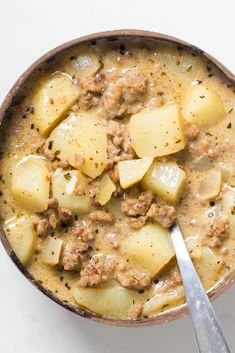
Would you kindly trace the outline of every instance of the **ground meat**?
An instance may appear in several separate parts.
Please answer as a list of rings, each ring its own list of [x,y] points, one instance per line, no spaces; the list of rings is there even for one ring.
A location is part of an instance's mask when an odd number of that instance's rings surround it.
[[[104,268],[104,262],[103,257],[97,256],[92,258],[90,262],[80,273],[80,278],[78,282],[78,286],[81,287],[94,287],[99,285],[104,282],[108,279],[108,275],[105,273]]]
[[[33,224],[37,234],[39,237],[42,236],[47,236],[50,232],[50,225],[48,220],[44,218],[42,218],[38,216],[34,216],[33,220]]]
[[[82,185],[80,185],[74,190],[74,194],[78,196],[84,196],[85,195],[85,191]]]
[[[145,288],[149,286],[151,282],[151,278],[149,274],[147,272],[143,272],[135,269],[128,268],[122,271],[115,271],[113,277],[115,279],[120,283],[122,287],[127,288],[135,289],[136,290],[140,290]]]
[[[104,108],[108,116],[108,118],[112,119],[116,117],[120,117],[124,114],[133,114],[142,109],[142,104],[144,95],[147,89],[147,78],[143,73],[136,69],[131,69],[121,73],[114,72],[109,84],[104,91],[103,96],[103,102]]]
[[[213,218],[211,223],[207,228],[205,232],[203,232],[202,240],[202,244],[205,245],[209,246],[211,248],[216,248],[220,247],[223,243],[229,236],[231,232],[231,226],[228,217],[222,217],[224,218],[218,217],[214,217],[216,218]]]
[[[57,208],[58,206],[58,200],[54,198],[50,198],[52,199],[48,199],[48,207],[51,208]]]
[[[104,73],[100,72],[101,73],[98,73],[94,76],[89,76],[85,78],[81,81],[80,85],[85,92],[85,93],[89,92],[96,93],[96,94],[101,93],[104,87],[104,85],[106,81],[106,77]]]
[[[66,169],[70,166],[69,165],[67,161],[63,160],[61,160],[55,159],[52,163],[51,165],[53,170],[55,170],[59,168]]]
[[[112,222],[114,219],[114,217],[112,213],[108,212],[105,210],[98,210],[91,212],[88,217],[91,222],[103,222],[101,223]]]
[[[139,229],[144,226],[145,222],[146,222],[147,218],[146,216],[142,216],[138,217],[130,217],[129,220],[129,224],[131,228],[135,229]]]
[[[119,174],[117,165],[115,165],[112,170],[111,170],[107,172],[111,180],[115,183],[117,183],[119,180]]]
[[[45,145],[45,142],[41,147],[40,149],[41,151],[47,158],[48,159],[51,161],[53,161],[54,157],[55,157],[53,152]]]
[[[59,223],[58,211],[57,213],[56,211],[52,209],[53,210],[48,210],[47,212],[48,222],[49,220],[49,225],[50,225],[52,229],[56,229],[56,228]]]
[[[199,129],[195,124],[193,124],[185,123],[184,126],[184,133],[186,137],[190,140],[194,140],[198,135],[200,130]]]
[[[96,181],[91,181],[89,184],[89,197],[93,199],[95,198],[98,193],[99,189],[99,183]]]
[[[137,319],[141,316],[142,311],[143,307],[143,306],[144,305],[139,302],[137,302],[132,305],[130,309],[129,314],[130,319],[136,320]]]
[[[97,286],[104,282],[106,282],[109,278],[113,278],[119,282],[123,287],[128,288],[132,288],[138,290],[140,290],[149,286],[151,282],[150,276],[147,272],[137,269],[130,265],[126,265],[126,263],[124,260],[114,256],[110,257],[95,256],[91,259],[90,263],[80,272],[81,277],[78,283],[79,286],[84,287],[92,287]]]
[[[90,246],[86,243],[81,241],[81,240],[76,239],[74,240],[69,240],[67,244],[62,253],[62,258],[61,263],[64,269],[64,270],[68,271],[77,270],[81,267],[82,263],[86,260],[86,254]]]
[[[110,121],[107,127],[108,137],[107,155],[108,157],[107,169],[110,170],[112,169],[114,163],[117,163],[122,160],[129,160],[134,158],[135,154],[133,149],[131,143],[130,137],[126,125],[115,121]]]
[[[60,224],[67,225],[71,223],[73,219],[73,217],[72,212],[68,209],[64,208],[60,208],[62,209],[59,209],[59,218]]]
[[[150,207],[147,213],[147,217],[152,219],[160,223],[163,227],[168,228],[173,224],[176,218],[176,210],[174,206],[163,205],[159,205],[155,203],[153,203]]]
[[[84,165],[85,161],[84,155],[80,154],[76,153],[78,154],[75,154],[75,160],[76,166],[78,169],[82,167]]]
[[[72,229],[72,234],[76,237],[80,238],[81,240],[85,242],[90,241],[94,239],[95,233],[92,229],[92,227],[90,226],[85,227],[81,222],[75,222],[75,223]]]
[[[127,197],[121,202],[121,206],[122,212],[126,214],[128,216],[145,216],[151,204],[153,199],[153,193],[149,191],[145,191],[147,192],[142,192],[138,197],[138,198]]]
[[[217,158],[219,156],[220,150],[215,141],[214,136],[206,135],[205,135],[203,139],[199,139],[189,144],[188,149],[189,147],[190,156],[191,154],[192,158],[206,156],[210,158],[211,159]]]

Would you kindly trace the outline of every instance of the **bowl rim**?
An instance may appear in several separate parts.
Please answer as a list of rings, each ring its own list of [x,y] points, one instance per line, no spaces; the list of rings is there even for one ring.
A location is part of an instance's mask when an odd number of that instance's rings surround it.
[[[38,67],[44,63],[53,60],[53,58],[72,47],[82,44],[100,40],[113,41],[130,38],[159,40],[163,42],[170,43],[200,55],[204,57],[216,67],[222,75],[228,79],[234,87],[235,85],[235,75],[214,57],[195,46],[175,37],[156,32],[132,29],[121,29],[94,33],[73,39],[62,44],[47,52],[43,55],[25,70],[12,87],[6,96],[0,108],[0,128],[5,116],[15,97],[25,82]],[[73,306],[57,297],[49,290],[43,287],[40,282],[33,278],[26,268],[22,265],[12,249],[7,239],[3,230],[2,225],[0,225],[0,238],[4,248],[11,259],[25,277],[44,294],[52,300],[64,308],[82,317],[98,322],[115,326],[136,327],[147,326],[164,323],[180,318],[187,315],[187,305],[185,304],[161,313],[153,317],[134,320],[118,320],[106,318],[100,316],[81,308]],[[235,270],[214,286],[208,293],[211,300],[215,299],[227,289],[235,280]]]

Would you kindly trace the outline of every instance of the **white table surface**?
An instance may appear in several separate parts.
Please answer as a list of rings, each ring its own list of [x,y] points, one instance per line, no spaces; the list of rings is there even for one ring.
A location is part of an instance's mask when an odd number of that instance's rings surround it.
[[[17,78],[31,63],[48,50],[66,41],[88,33],[111,29],[126,28],[147,29],[173,35],[195,44],[215,56],[235,73],[234,26],[235,0],[199,0],[195,1],[185,0],[111,0],[87,1],[71,0],[0,0],[0,42],[1,46],[0,59],[0,102]],[[33,287],[19,272],[7,256],[0,244],[0,353],[68,353],[72,352],[93,353],[138,353],[154,351],[161,353],[195,353],[196,349],[189,319],[185,318],[174,322],[155,327],[134,329],[116,328],[100,325],[78,317],[55,304]],[[223,326],[232,351],[235,351],[234,323],[235,319],[235,285],[219,298],[214,305]]]

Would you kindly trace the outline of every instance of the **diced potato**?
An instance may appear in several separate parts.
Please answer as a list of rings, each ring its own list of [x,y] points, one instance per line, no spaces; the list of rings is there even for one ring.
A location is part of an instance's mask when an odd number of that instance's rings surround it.
[[[155,161],[147,172],[142,180],[143,187],[154,192],[157,195],[168,201],[175,203],[178,202],[184,187],[186,179],[186,172],[182,169],[174,162],[169,162],[163,163]]]
[[[219,194],[221,186],[222,176],[221,178],[221,173],[219,170],[213,169],[212,168],[202,180],[200,183],[198,191],[199,195],[202,200],[207,200],[211,199]]]
[[[197,259],[197,260],[201,258],[202,254],[202,249],[200,245],[199,244],[198,238],[197,236],[193,236],[185,239],[185,243],[190,256],[193,260]]]
[[[42,252],[42,262],[49,265],[57,265],[59,262],[61,252],[63,243],[63,240],[49,236],[44,242]]]
[[[116,186],[107,174],[105,174],[98,179],[100,180],[97,180],[98,184],[98,193],[96,197],[96,200],[102,205],[106,204],[110,199],[113,193],[116,189]]]
[[[218,276],[224,265],[224,262],[222,258],[213,251],[207,247],[203,247],[205,248],[202,248],[202,255],[198,261],[195,261],[195,266],[198,273],[202,281],[202,283],[207,283],[209,287],[213,285],[216,281],[218,278]]]
[[[79,305],[99,315],[110,318],[117,319],[127,319],[129,315],[129,310],[133,304],[133,300],[137,300],[141,296],[137,291],[117,286],[115,287],[93,288],[73,288],[72,293],[75,300]]]
[[[49,191],[50,185],[50,176],[48,171],[46,162],[43,158],[36,156],[31,155],[26,157],[25,157],[17,164],[12,177],[12,191],[15,199],[20,206],[28,211],[33,212],[40,212],[46,210],[48,206]]]
[[[62,73],[59,73],[52,76],[39,90],[36,94],[34,98],[33,102],[35,109],[35,126],[39,129],[39,133],[44,136],[49,134],[49,133],[61,120],[66,112],[75,101],[79,98],[80,94],[79,88],[75,86],[70,78],[66,75]]]
[[[52,132],[47,141],[48,144],[51,143],[53,152],[56,153],[57,157],[68,162],[72,166],[79,169],[90,177],[94,178],[100,175],[105,168],[107,160],[107,136],[105,128],[101,124],[99,120],[91,113],[83,112],[78,114],[72,114],[56,128]],[[79,165],[77,161],[77,156],[82,156],[84,159],[84,164]]]
[[[18,218],[15,217],[5,222],[3,226],[6,236],[13,250],[20,261],[23,265],[27,265],[33,253],[36,238],[36,234],[34,230],[32,221],[29,216],[25,215]]]
[[[193,123],[201,127],[206,127],[212,125],[225,116],[224,106],[220,98],[217,93],[210,89],[200,84],[192,87],[186,96],[185,100],[183,104],[182,111],[183,116],[188,123]]]
[[[172,291],[168,293],[160,293],[153,296],[150,300],[145,303],[143,308],[142,315],[145,316],[151,316],[156,314],[166,307],[169,308],[176,305],[185,297],[184,290],[183,286],[178,286]]]
[[[129,131],[133,147],[136,153],[140,157],[148,157],[146,156],[155,157],[171,154],[182,150],[185,146],[185,140],[180,122],[180,118],[177,106],[173,104],[165,107],[142,111],[134,115],[130,118]]]
[[[200,67],[200,63],[199,58],[190,54],[185,51],[176,51],[175,48],[164,48],[164,49],[156,51],[156,57],[162,64],[166,66],[170,71],[181,83],[183,82],[188,85],[190,84],[193,79],[197,77],[198,68]]]
[[[75,77],[79,80],[80,80],[88,76],[94,75],[99,69],[100,69],[101,65],[99,58],[99,56],[93,52],[90,48],[83,46],[74,49],[69,52],[69,59],[67,55],[66,58],[65,71],[72,76],[75,75]]]
[[[128,259],[137,263],[149,271],[152,277],[159,273],[160,270],[173,258],[175,254],[169,236],[168,231],[158,224],[156,223],[154,224],[148,224],[144,226],[139,230],[132,236],[126,239],[123,243],[121,250],[122,254]]]
[[[52,194],[54,199],[55,197],[58,201],[59,207],[66,208],[77,214],[81,214],[89,212],[91,208],[91,200],[89,196],[88,182],[86,177],[82,175],[82,173],[76,170],[71,170],[65,171],[61,169],[57,169],[55,173],[52,178]],[[85,195],[81,196],[76,195],[75,191],[78,186],[80,186],[83,188]]]
[[[143,177],[151,165],[153,161],[153,157],[145,157],[141,159],[131,160],[120,161],[118,164],[118,169],[121,187],[125,189],[139,182]]]

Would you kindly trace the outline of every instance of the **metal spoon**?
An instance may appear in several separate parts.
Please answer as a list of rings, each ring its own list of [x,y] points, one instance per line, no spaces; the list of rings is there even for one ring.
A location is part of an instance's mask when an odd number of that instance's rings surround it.
[[[178,223],[177,222],[171,227],[170,232],[171,238],[175,251],[183,282],[188,308],[192,321],[199,353],[230,353],[230,351],[215,313],[192,262],[188,252]]]

